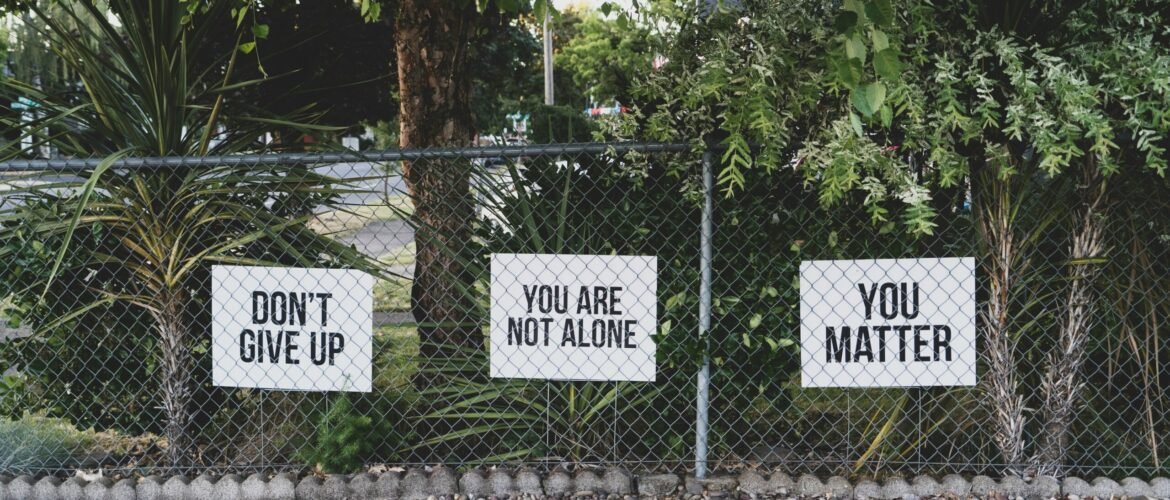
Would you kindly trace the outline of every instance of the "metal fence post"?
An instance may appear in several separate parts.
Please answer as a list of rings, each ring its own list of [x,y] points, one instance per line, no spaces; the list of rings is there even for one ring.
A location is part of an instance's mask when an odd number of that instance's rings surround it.
[[[712,170],[713,154],[708,150],[702,156],[702,169],[704,192],[704,202],[701,223],[701,247],[699,309],[699,336],[709,347],[708,334],[710,329],[712,296],[711,290],[712,236],[713,189]],[[709,366],[709,357],[705,347],[701,369],[698,374],[697,387],[696,458],[696,478],[705,480],[707,473],[708,449],[708,418],[710,373]]]

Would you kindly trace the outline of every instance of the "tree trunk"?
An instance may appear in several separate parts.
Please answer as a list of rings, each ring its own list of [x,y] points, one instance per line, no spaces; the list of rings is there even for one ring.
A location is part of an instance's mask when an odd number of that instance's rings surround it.
[[[403,163],[404,178],[415,208],[416,236],[416,263],[411,298],[412,313],[419,326],[421,364],[419,385],[431,385],[435,375],[425,368],[442,368],[442,362],[460,347],[482,348],[483,340],[474,311],[475,304],[470,295],[472,279],[467,263],[474,209],[470,188],[470,162],[465,159],[421,159]],[[396,22],[397,38],[396,45],[400,100],[400,146],[406,148],[457,147],[470,145],[475,134],[470,102],[471,78],[466,72],[469,38],[474,32],[478,18],[474,2],[405,0],[400,3]]]
[[[1080,373],[1085,358],[1090,326],[1093,320],[1094,306],[1091,295],[1093,288],[1092,280],[1099,273],[1100,264],[1092,260],[1105,254],[1104,231],[1105,190],[1103,180],[1094,161],[1086,160],[1083,165],[1083,178],[1080,182],[1083,206],[1078,211],[1070,249],[1069,284],[1065,315],[1059,334],[1057,346],[1049,353],[1048,368],[1041,386],[1043,423],[1036,463],[1038,475],[1060,476],[1067,456],[1069,431],[1080,394]]]
[[[159,334],[159,371],[163,408],[167,416],[165,431],[168,444],[167,455],[169,464],[178,473],[182,473],[182,468],[190,465],[193,449],[193,441],[189,435],[191,392],[191,369],[193,362],[188,337],[184,295],[180,291],[168,290],[160,300],[161,309],[151,312]]]
[[[980,175],[973,175],[972,180],[981,184],[973,187],[976,220],[984,255],[981,263],[990,288],[986,306],[980,310],[986,343],[987,369],[984,385],[995,425],[993,439],[1010,474],[1021,475],[1020,465],[1024,462],[1024,433],[1023,398],[1018,392],[1019,382],[1016,370],[1016,340],[1012,334],[1009,310],[1014,283],[1021,271],[1022,255],[1014,215],[1018,206],[1018,191],[1013,184],[1020,181],[1012,177],[1002,178],[998,167],[984,167]]]

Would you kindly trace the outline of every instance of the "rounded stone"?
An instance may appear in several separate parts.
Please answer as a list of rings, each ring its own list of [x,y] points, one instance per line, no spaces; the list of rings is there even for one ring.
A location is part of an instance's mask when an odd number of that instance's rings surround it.
[[[106,500],[109,496],[109,490],[113,485],[113,481],[104,477],[100,477],[88,483],[83,491],[84,497],[87,500]]]
[[[767,493],[775,495],[787,495],[795,490],[796,485],[794,480],[787,473],[776,471],[771,474],[768,481]]]
[[[33,487],[31,498],[34,500],[58,500],[60,497],[58,493],[58,488],[61,483],[61,480],[52,476],[46,476],[38,480]]]
[[[295,490],[296,499],[314,499],[323,498],[324,494],[323,482],[321,478],[317,476],[312,475],[302,478],[297,484]]]
[[[577,491],[603,492],[605,486],[599,477],[592,471],[583,469],[578,471],[575,475],[574,480],[574,489]]]
[[[428,477],[424,472],[417,468],[413,468],[408,470],[399,483],[399,497],[406,500],[424,500],[430,496],[428,489]]]
[[[1145,497],[1151,497],[1155,496],[1153,489],[1143,480],[1133,477],[1128,477],[1121,480],[1120,485],[1124,490],[1126,495],[1132,497],[1144,496]]]
[[[437,496],[444,495],[452,495],[459,492],[458,478],[451,468],[440,466],[433,469],[430,474],[428,480],[428,485],[430,489],[430,493]]]
[[[913,478],[911,488],[914,494],[921,497],[928,496],[936,496],[942,494],[942,487],[934,478],[924,475],[920,475]]]
[[[173,476],[167,478],[163,485],[161,493],[161,497],[165,499],[186,498],[188,489],[189,479],[184,476]]]
[[[739,474],[737,478],[738,488],[740,492],[750,495],[759,495],[767,493],[767,480],[757,472],[749,470]]]
[[[840,476],[832,476],[825,482],[824,486],[825,494],[835,497],[850,497],[854,496],[854,487],[848,480]]]
[[[342,500],[352,498],[352,491],[349,485],[348,477],[341,475],[329,475],[323,480],[321,490],[322,495],[321,498]]]
[[[626,470],[616,467],[609,467],[604,473],[601,480],[604,485],[604,491],[612,495],[622,495],[629,494],[633,489],[633,483],[631,474]]]
[[[943,478],[942,485],[942,489],[944,493],[957,496],[961,498],[966,497],[971,491],[971,485],[968,481],[958,474],[949,474]]]
[[[1000,491],[999,486],[994,479],[984,475],[978,475],[971,480],[971,494],[981,497],[986,496],[994,492]]]
[[[514,494],[514,485],[513,478],[505,471],[501,469],[495,469],[490,472],[488,476],[488,482],[493,496],[500,497],[505,497]]]
[[[1078,477],[1070,476],[1063,479],[1061,483],[1061,492],[1066,495],[1082,497],[1093,496],[1094,492],[1093,488],[1089,483]]]
[[[136,483],[134,479],[124,478],[114,483],[107,495],[108,499],[113,500],[136,499]]]
[[[267,499],[267,478],[261,474],[253,473],[244,478],[240,485],[240,498],[243,500],[263,500]]]
[[[882,498],[882,487],[875,481],[868,479],[864,479],[859,481],[854,487],[854,494],[855,498],[872,499]]]
[[[64,500],[80,500],[85,498],[84,491],[85,487],[88,483],[82,479],[77,477],[73,477],[65,480],[58,488],[58,496]]]
[[[543,482],[544,491],[548,495],[566,495],[575,491],[572,478],[566,472],[559,470],[555,470],[546,477]],[[477,494],[472,497],[477,498],[482,495]]]
[[[286,473],[274,475],[267,483],[268,498],[277,499],[291,499],[295,498],[295,494],[296,484],[294,475]]]
[[[699,481],[708,495],[725,495],[733,493],[738,488],[738,482],[735,477],[727,476],[715,476]]]
[[[459,480],[459,489],[461,494],[466,495],[472,498],[476,498],[489,495],[491,492],[491,488],[482,471],[478,469],[471,469],[462,474]]]
[[[1094,493],[1092,496],[1103,498],[1120,497],[1125,495],[1125,490],[1121,485],[1109,478],[1103,477],[1093,479],[1092,484]]]
[[[1002,477],[999,483],[999,487],[997,491],[1006,495],[1013,497],[1020,497],[1027,496],[1028,492],[1028,484],[1021,478],[1017,476],[1009,476]]]
[[[640,477],[638,483],[638,494],[641,496],[650,496],[657,497],[675,495],[681,483],[679,476],[672,474],[659,474]]]
[[[1148,482],[1154,493],[1157,498],[1170,498],[1170,479],[1163,477],[1157,477]]]
[[[883,485],[881,491],[881,497],[889,499],[892,498],[902,498],[913,495],[913,490],[910,485],[903,478],[895,477],[886,480]]]
[[[796,488],[796,493],[805,496],[820,496],[826,494],[826,489],[824,484],[816,477],[810,474],[803,474],[798,478]]]
[[[353,499],[368,499],[377,498],[376,485],[377,477],[369,473],[360,473],[351,477],[348,484]]]
[[[164,478],[156,475],[150,475],[139,480],[135,488],[138,500],[159,500],[163,499]]]
[[[396,499],[400,497],[399,490],[401,477],[398,472],[386,472],[379,475],[376,482],[375,489],[377,498],[386,499]]]
[[[229,474],[219,478],[214,484],[213,492],[216,498],[220,499],[239,498],[242,496],[241,485],[242,481],[241,477],[235,474]]]
[[[33,477],[28,475],[21,475],[11,479],[8,483],[6,487],[0,485],[0,493],[7,489],[7,498],[20,499],[25,499],[30,498],[33,494],[34,488],[36,483]]]
[[[540,477],[535,471],[527,468],[519,470],[515,475],[514,480],[514,487],[516,491],[524,495],[540,496],[544,493]]]
[[[1038,497],[1049,498],[1061,495],[1060,484],[1055,477],[1049,476],[1041,476],[1032,479],[1025,488],[1026,496],[1031,497]]]
[[[201,474],[191,481],[188,486],[187,493],[187,498],[191,500],[217,500],[221,498],[216,495],[215,483],[217,478],[208,474]]]

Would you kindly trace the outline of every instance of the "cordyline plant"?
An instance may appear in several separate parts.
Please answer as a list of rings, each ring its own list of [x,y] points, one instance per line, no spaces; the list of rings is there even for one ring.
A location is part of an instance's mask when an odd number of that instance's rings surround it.
[[[96,165],[29,181],[30,186],[9,192],[0,220],[0,261],[32,262],[0,273],[0,293],[13,297],[24,319],[42,333],[68,327],[74,320],[120,302],[144,309],[153,321],[160,404],[166,415],[167,458],[173,468],[188,465],[195,453],[192,420],[196,374],[193,351],[207,335],[195,318],[207,310],[209,266],[216,264],[350,267],[377,273],[377,266],[361,254],[305,227],[315,211],[333,204],[340,193],[335,179],[317,174],[307,167],[218,165],[192,162],[187,168],[121,169],[117,160],[130,156],[231,154],[260,148],[257,140],[267,129],[308,130],[297,118],[267,116],[229,102],[232,89],[259,82],[231,82],[238,47],[208,68],[191,67],[215,26],[231,26],[227,2],[208,2],[193,11],[178,2],[149,0],[63,1],[65,15],[49,16],[34,4],[29,9],[45,26],[43,38],[79,83],[76,93],[48,96],[29,83],[9,80],[0,85],[10,101],[22,97],[38,104],[32,122],[6,115],[5,125],[19,130],[27,148],[4,151],[10,159],[48,145],[73,158],[102,158]],[[103,3],[120,24],[110,23]]]

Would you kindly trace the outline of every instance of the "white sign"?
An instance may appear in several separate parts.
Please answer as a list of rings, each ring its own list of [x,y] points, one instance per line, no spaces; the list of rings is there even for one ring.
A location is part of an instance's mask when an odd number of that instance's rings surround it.
[[[802,387],[872,387],[973,386],[976,382],[976,315],[974,262],[972,258],[920,258],[884,260],[804,261],[800,267]]]
[[[656,374],[656,345],[651,337],[657,329],[657,262],[655,257],[575,255],[492,254],[491,266],[490,374],[494,378],[526,378],[555,380],[624,381],[654,381]]]
[[[213,383],[218,386],[292,390],[369,392],[372,388],[372,277],[366,273],[350,270],[258,267],[242,266],[212,266],[212,335]]]

